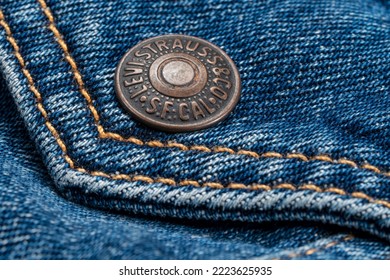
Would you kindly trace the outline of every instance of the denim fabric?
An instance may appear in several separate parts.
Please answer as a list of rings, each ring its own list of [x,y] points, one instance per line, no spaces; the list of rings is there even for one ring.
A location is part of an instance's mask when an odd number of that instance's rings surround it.
[[[9,90],[55,184],[55,191],[69,200],[106,211],[162,217],[237,223],[247,226],[248,221],[260,226],[267,222],[298,222],[305,227],[305,239],[314,228],[308,226],[315,221],[328,233],[336,224],[357,233],[362,232],[390,241],[390,112],[389,75],[390,49],[388,3],[379,0],[340,1],[109,1],[1,0],[0,45],[1,68]],[[223,48],[237,64],[242,77],[242,98],[233,113],[223,122],[212,128],[192,133],[172,134],[155,131],[136,122],[121,107],[115,97],[113,79],[116,64],[127,49],[143,39],[167,33],[181,33],[201,37]],[[321,237],[317,248],[327,248],[327,244],[339,244],[330,247],[327,254],[317,257],[344,258],[385,256],[389,244],[371,245],[368,237],[358,240],[339,234],[336,241]],[[305,251],[292,254],[286,251],[303,245],[296,241],[283,248],[274,245],[280,256],[306,257]],[[270,253],[252,251],[252,255],[224,257],[271,257]],[[202,256],[186,255],[189,259],[219,257],[205,252]],[[300,231],[291,226],[280,226],[284,233]],[[229,246],[235,246],[238,241],[229,238]],[[67,257],[87,257],[80,254]],[[338,251],[351,251],[345,255]]]
[[[55,187],[26,131],[2,79],[0,85],[0,168],[0,259],[160,259],[246,259],[250,258],[277,259],[316,259],[320,258],[345,259],[390,259],[390,246],[385,242],[360,233],[352,238],[350,230],[334,227],[323,227],[315,224],[295,225],[291,223],[264,224],[224,223],[199,222],[149,219],[121,214],[108,213],[87,208],[65,200],[55,192]]]

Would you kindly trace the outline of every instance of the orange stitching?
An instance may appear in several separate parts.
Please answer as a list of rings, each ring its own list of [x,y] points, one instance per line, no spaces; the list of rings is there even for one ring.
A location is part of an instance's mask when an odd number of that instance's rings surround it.
[[[332,192],[340,195],[344,195],[347,193],[343,190],[338,188],[329,188],[324,191],[328,192]]]
[[[308,161],[309,159],[308,157],[300,153],[296,153],[294,154],[288,154],[287,153],[286,158],[293,159],[298,159],[302,161]]]
[[[200,146],[197,145],[189,147],[191,151],[192,150],[193,150],[205,152],[211,152],[213,151],[209,148],[205,146]]]
[[[216,147],[212,150],[217,153],[221,153],[225,152],[227,153],[233,154],[237,153],[233,150],[229,148],[225,147]]]
[[[119,175],[114,175],[111,177],[115,180],[131,180],[131,177],[129,175],[121,174],[117,174]]]
[[[370,164],[366,164],[362,165],[362,168],[364,168],[372,171],[376,173],[381,173],[381,170],[378,168]]]
[[[42,104],[42,99],[37,88],[36,87],[31,75],[25,66],[25,62],[19,50],[19,46],[17,45],[16,41],[13,37],[11,30],[9,26],[5,21],[2,11],[0,11],[0,24],[4,29],[6,33],[7,40],[9,41],[11,45],[14,49],[15,56],[18,61],[27,80],[29,85],[30,90],[32,91],[36,98],[37,102],[41,104],[38,108],[45,120],[45,124],[49,130],[55,138],[58,144],[64,153],[64,157],[67,162],[71,168],[74,168],[74,164],[72,160],[67,156],[67,149],[65,144],[59,136],[58,132],[51,124],[47,117],[47,113]]]
[[[252,186],[252,190],[262,190],[269,191],[273,189],[270,186],[262,184],[256,184]]]
[[[277,186],[273,188],[278,189],[286,189],[294,191],[296,190],[296,187],[294,185],[286,183],[282,183],[284,184],[277,185]]]
[[[275,152],[265,152],[267,153],[263,153],[261,156],[261,157],[270,158],[282,158],[283,156],[282,154]]]
[[[148,183],[153,183],[158,182],[154,180],[150,177],[141,175],[136,175],[138,176],[135,176],[130,180],[135,181],[142,181]]]
[[[188,147],[182,144],[173,142],[170,142],[166,145],[170,148],[176,148],[180,149],[184,151],[188,151],[189,150]]]
[[[225,187],[220,183],[212,182],[207,182],[205,183],[201,186],[206,187],[217,189],[221,189]]]
[[[210,148],[203,145],[197,145],[189,146],[179,143],[164,143],[158,140],[147,142],[141,140],[134,137],[126,138],[116,133],[106,132],[103,126],[99,125],[100,117],[94,105],[91,97],[85,87],[81,74],[75,61],[69,52],[69,49],[60,32],[55,25],[55,19],[47,5],[45,0],[37,0],[40,4],[45,14],[49,21],[49,29],[52,31],[64,53],[65,59],[70,65],[80,92],[87,102],[87,106],[91,112],[98,129],[99,137],[102,138],[111,138],[118,141],[129,142],[138,145],[145,145],[156,148],[177,148],[185,151],[190,150],[194,150],[202,152],[227,153],[240,155],[244,155],[250,157],[258,158],[262,157],[267,158],[284,158],[301,160],[303,161],[316,160],[329,162],[335,164],[342,164],[351,166],[357,168],[360,166],[352,160],[344,159],[333,159],[327,155],[319,155],[311,157],[306,156],[300,153],[289,153],[285,155],[275,152],[268,152],[261,155],[256,152],[248,150],[240,150],[236,151],[227,147],[218,147]],[[390,172],[385,172],[370,164],[364,164],[359,167],[368,170],[387,176],[390,176]]]
[[[354,162],[350,160],[346,159],[340,159],[337,161],[341,164],[344,164],[349,165],[353,167],[358,168],[359,166]]]
[[[317,248],[313,248],[309,249],[302,253],[293,253],[288,255],[288,256],[290,259],[299,257],[304,256],[309,256],[322,250],[330,248],[339,244],[342,242],[349,241],[355,238],[353,235],[350,234],[338,241],[334,241],[330,242],[323,246]]]
[[[200,185],[197,181],[191,180],[184,180],[182,181],[177,185],[182,186],[193,186],[200,187]]]
[[[103,172],[99,171],[93,171],[89,172],[89,173],[94,176],[97,176],[109,178],[111,177],[107,174]]]
[[[327,155],[318,155],[313,157],[310,159],[316,160],[328,162],[332,162],[336,161],[334,160],[330,157]]]
[[[176,185],[176,184],[175,180],[171,179],[163,178],[159,178],[155,181],[161,183],[168,185]]]
[[[241,155],[245,155],[251,157],[258,158],[260,157],[258,153],[250,151],[244,150],[240,150],[236,152],[238,153],[236,154]]]
[[[315,185],[311,184],[306,184],[308,185],[304,185],[300,187],[300,189],[305,190],[311,190],[317,192],[322,192],[322,189]]]
[[[231,183],[226,186],[217,182],[210,182],[202,183],[192,180],[183,180],[177,183],[174,179],[166,178],[162,178],[154,179],[148,176],[140,175],[131,176],[127,174],[110,174],[100,171],[87,171],[86,169],[79,167],[75,167],[73,160],[67,155],[67,148],[61,137],[48,118],[48,115],[42,103],[42,99],[41,95],[36,87],[29,71],[25,66],[24,60],[20,52],[19,47],[13,37],[12,33],[8,24],[5,20],[2,11],[0,11],[0,24],[5,30],[7,39],[13,48],[17,59],[28,82],[29,88],[35,97],[38,109],[45,120],[45,124],[57,142],[57,143],[63,152],[64,157],[70,168],[86,174],[103,177],[116,180],[139,181],[150,183],[162,183],[177,186],[185,186],[206,187],[218,189],[225,188],[238,189],[270,191],[274,189],[284,189],[292,191],[305,191],[310,190],[316,192],[332,192],[341,195],[348,195],[344,190],[337,188],[331,188],[323,190],[319,187],[311,184],[304,185],[300,187],[295,187],[294,185],[287,183],[282,184],[272,187],[267,185],[259,184],[248,185],[237,183]],[[361,192],[354,192],[348,196],[367,200],[372,203],[382,205],[390,209],[390,202],[385,200],[379,200],[369,196]]]

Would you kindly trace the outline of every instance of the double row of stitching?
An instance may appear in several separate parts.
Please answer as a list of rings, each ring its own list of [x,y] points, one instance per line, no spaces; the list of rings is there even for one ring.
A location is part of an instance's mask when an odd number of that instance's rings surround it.
[[[334,193],[338,195],[349,196],[355,198],[364,199],[372,203],[381,205],[390,208],[390,202],[385,200],[379,200],[369,196],[367,194],[360,192],[354,192],[350,194],[339,188],[334,188],[322,189],[318,186],[309,184],[298,187],[291,184],[281,184],[273,187],[268,185],[258,184],[247,185],[236,183],[231,183],[225,186],[218,182],[208,182],[202,183],[192,180],[183,180],[177,183],[174,179],[168,178],[157,178],[157,179],[141,175],[137,175],[131,176],[127,174],[110,174],[100,171],[89,171],[80,167],[76,167],[74,162],[68,154],[66,144],[61,138],[58,132],[49,119],[47,112],[42,103],[42,97],[39,91],[35,85],[34,81],[28,69],[27,69],[25,61],[21,54],[20,49],[11,31],[10,27],[4,18],[2,11],[0,11],[0,24],[5,30],[7,40],[8,40],[14,50],[15,56],[21,67],[22,72],[26,78],[31,92],[32,92],[36,100],[38,109],[45,121],[46,126],[56,140],[63,153],[64,157],[70,168],[86,174],[108,178],[114,180],[123,180],[135,182],[156,183],[160,183],[173,186],[183,186],[206,187],[216,189],[226,188],[235,189],[242,189],[254,191],[269,191],[277,189],[282,189],[290,191],[311,191],[320,193],[325,192]],[[46,10],[48,8],[44,6]]]
[[[0,11],[0,25],[4,28],[7,38],[14,50],[14,53],[21,67],[22,71],[28,82],[29,88],[34,95],[36,99],[37,103],[37,107],[41,114],[45,120],[45,124],[56,140],[58,144],[63,151],[65,160],[69,164],[71,168],[74,168],[74,163],[72,159],[68,156],[67,152],[67,148],[64,142],[60,137],[58,131],[54,127],[50,121],[48,117],[47,111],[45,109],[42,103],[42,97],[40,93],[35,85],[34,81],[29,71],[26,67],[25,61],[20,52],[19,46],[13,36],[11,30],[9,26],[5,20],[2,11]]]
[[[127,142],[138,145],[144,145],[156,148],[174,148],[186,151],[190,150],[209,153],[226,153],[246,156],[256,158],[278,158],[295,159],[303,161],[322,161],[337,164],[341,164],[350,166],[354,168],[358,168],[368,170],[386,176],[390,176],[390,172],[383,171],[379,168],[368,163],[360,164],[352,160],[343,158],[341,159],[334,159],[327,155],[307,156],[301,153],[289,153],[285,154],[274,152],[259,153],[248,150],[236,150],[226,147],[208,147],[204,145],[194,145],[190,146],[175,142],[171,142],[165,143],[158,140],[148,141],[144,141],[135,137],[124,137],[116,133],[106,131],[100,122],[100,117],[98,112],[93,104],[93,101],[90,95],[86,89],[80,72],[75,61],[70,54],[69,49],[61,34],[56,26],[54,17],[44,0],[38,0],[42,8],[44,13],[49,21],[49,29],[51,30],[64,53],[66,61],[70,64],[75,80],[78,85],[80,92],[85,99],[88,107],[94,119],[98,132],[100,138],[107,139],[112,139],[119,141]]]

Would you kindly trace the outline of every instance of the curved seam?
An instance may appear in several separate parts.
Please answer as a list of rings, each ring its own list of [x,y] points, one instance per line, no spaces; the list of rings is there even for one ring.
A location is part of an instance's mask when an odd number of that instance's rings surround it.
[[[4,29],[6,34],[6,38],[9,42],[14,50],[14,54],[21,67],[22,72],[26,78],[31,92],[32,92],[36,100],[38,109],[45,121],[46,126],[54,138],[61,149],[65,160],[69,165],[70,168],[89,175],[109,178],[115,180],[125,180],[134,182],[155,183],[160,183],[178,187],[183,186],[206,187],[216,189],[220,189],[224,188],[233,189],[258,190],[269,191],[279,189],[294,191],[312,191],[320,193],[327,192],[333,193],[339,195],[350,196],[354,198],[364,199],[372,203],[384,206],[390,209],[390,201],[377,199],[370,196],[362,192],[354,192],[350,194],[339,188],[330,188],[324,189],[312,184],[308,184],[298,187],[288,183],[281,184],[272,187],[264,184],[256,184],[248,185],[237,183],[231,183],[225,186],[223,184],[216,182],[210,182],[200,183],[194,180],[183,180],[177,183],[174,179],[166,178],[160,178],[154,179],[150,177],[142,175],[135,175],[131,176],[127,174],[110,174],[100,171],[89,171],[80,167],[76,167],[74,162],[68,154],[66,145],[55,128],[52,124],[44,107],[42,101],[42,97],[35,85],[35,83],[27,67],[24,59],[20,52],[19,47],[11,31],[10,27],[6,21],[1,10],[0,11],[0,24]]]
[[[234,150],[230,148],[218,146],[216,147],[208,147],[204,145],[189,145],[191,146],[176,142],[172,142],[164,143],[158,140],[146,141],[133,137],[126,138],[116,133],[106,131],[104,127],[100,123],[100,116],[97,110],[93,104],[92,98],[86,89],[82,76],[74,59],[71,55],[68,47],[62,35],[56,26],[54,17],[52,13],[44,0],[37,0],[49,22],[49,28],[57,40],[57,42],[64,53],[65,59],[71,67],[72,71],[80,92],[85,99],[88,107],[94,119],[95,124],[97,127],[99,137],[103,139],[113,139],[117,141],[129,142],[133,144],[147,146],[155,148],[176,148],[185,151],[191,150],[200,152],[215,153],[226,153],[246,156],[256,158],[274,158],[295,159],[303,161],[322,161],[331,163],[347,165],[352,167],[371,171],[386,176],[390,176],[390,171],[388,172],[384,171],[377,167],[369,163],[359,164],[352,160],[344,158],[338,159],[334,159],[327,155],[307,156],[301,153],[290,153],[284,154],[277,152],[272,152],[258,153],[254,151],[241,149],[239,150]]]
[[[309,256],[315,253],[317,253],[325,250],[340,244],[343,242],[349,241],[354,239],[356,237],[351,234],[349,234],[345,236],[340,240],[338,240],[332,241],[324,245],[319,246],[308,249],[303,252],[299,253],[292,253],[288,254],[287,259],[294,259],[305,256]],[[282,258],[277,258],[273,260],[284,260],[287,258],[280,257]]]

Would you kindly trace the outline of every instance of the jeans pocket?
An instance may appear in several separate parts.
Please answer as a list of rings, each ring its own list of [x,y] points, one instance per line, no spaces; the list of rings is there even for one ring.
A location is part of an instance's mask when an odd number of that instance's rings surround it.
[[[225,1],[190,6],[168,1],[134,3],[130,6],[121,1],[100,1],[69,4],[59,1],[25,0],[18,3],[2,2],[0,50],[2,55],[2,70],[23,117],[46,162],[60,192],[68,198],[97,208],[183,218],[257,222],[270,221],[315,221],[357,228],[388,239],[390,222],[390,188],[389,115],[388,72],[385,68],[390,59],[388,39],[383,26],[377,24],[385,15],[385,7],[368,5],[351,1],[339,1],[336,7],[312,3],[278,1],[273,4]],[[164,33],[186,33],[207,39],[224,48],[238,65],[242,79],[242,98],[229,118],[212,128],[190,133],[165,133],[143,126],[122,110],[115,95],[113,78],[116,64],[127,49],[142,39]],[[217,26],[209,17],[219,21]]]

